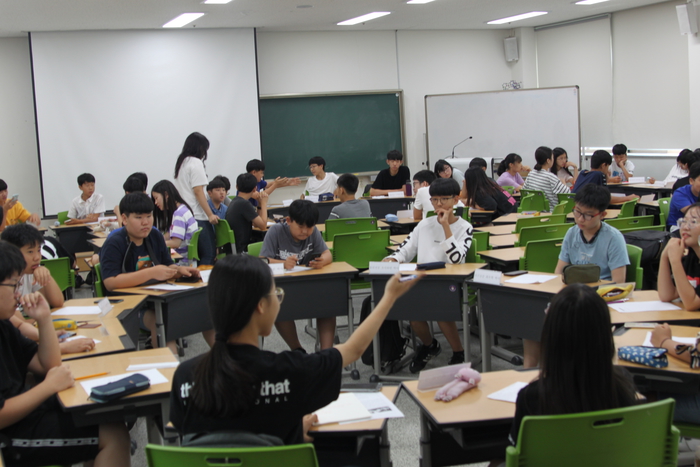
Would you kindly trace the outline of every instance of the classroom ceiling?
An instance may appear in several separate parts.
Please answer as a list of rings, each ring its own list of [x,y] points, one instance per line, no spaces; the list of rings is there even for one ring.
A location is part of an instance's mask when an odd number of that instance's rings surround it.
[[[545,25],[663,2],[659,0],[613,0],[589,6],[574,5],[575,0],[439,0],[426,4],[410,5],[404,0],[236,0],[224,5],[203,4],[197,0],[0,0],[0,37],[21,36],[32,31],[156,29],[183,12],[201,12],[207,14],[185,27],[214,28],[245,28],[254,27],[264,31],[319,31],[486,29],[507,29],[513,27],[531,27]],[[486,25],[488,21],[531,11],[548,11],[547,15],[500,26]],[[337,26],[336,23],[374,11],[390,11],[391,15],[353,26]]]

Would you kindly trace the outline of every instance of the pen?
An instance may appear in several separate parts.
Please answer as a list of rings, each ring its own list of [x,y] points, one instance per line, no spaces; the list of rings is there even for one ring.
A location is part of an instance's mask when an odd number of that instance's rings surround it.
[[[79,377],[75,378],[75,381],[77,381],[91,378],[95,377],[102,376],[109,374],[109,372],[104,372],[100,373],[84,376]]]
[[[612,304],[617,303],[621,303],[629,301],[629,299],[627,298],[623,298],[623,299],[607,302]]]

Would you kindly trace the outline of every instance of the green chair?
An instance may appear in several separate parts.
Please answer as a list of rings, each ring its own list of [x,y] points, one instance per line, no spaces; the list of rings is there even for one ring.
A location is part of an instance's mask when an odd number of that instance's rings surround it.
[[[567,231],[576,224],[570,223],[563,223],[561,224],[548,225],[532,227],[526,227],[522,229],[519,235],[519,239],[514,244],[514,246],[527,246],[531,241],[564,239]]]
[[[562,224],[567,223],[566,216],[565,214],[557,214],[555,215],[549,215],[526,217],[517,219],[513,233],[519,233],[525,227],[532,227],[545,225]]]
[[[454,216],[460,217],[468,221],[470,221],[469,207],[464,206],[466,207],[454,207],[452,212],[456,215]],[[431,210],[429,210],[426,214],[426,218],[432,217],[436,215],[435,211]],[[488,216],[489,216],[490,219],[490,213]],[[460,215],[460,211],[461,209],[461,213]]]
[[[69,211],[65,211],[61,212],[58,212],[57,215],[57,219],[60,225],[64,225],[67,220],[69,219],[68,215]]]
[[[521,196],[524,197],[530,195],[536,196],[531,209],[526,210],[545,211],[550,211],[549,202],[543,191],[539,190],[535,190],[521,189]],[[522,203],[522,197],[521,200]]]
[[[618,219],[634,217],[635,213],[635,207],[639,199],[635,199],[630,201],[623,203],[620,209],[620,214],[618,215]]]
[[[627,466],[644,467],[677,466],[679,430],[672,425],[674,402],[671,398],[657,402],[616,409],[574,414],[523,417],[516,446],[509,446],[506,450],[506,467],[530,466],[547,467],[565,465],[569,467],[589,466]]]
[[[640,230],[666,231],[665,226],[661,225],[655,225],[653,226],[647,226],[632,228],[623,229],[619,229],[620,232],[624,234],[625,233]]]
[[[553,240],[544,240],[530,241],[526,246],[524,256],[519,259],[519,269],[522,270],[542,272],[554,273],[558,260],[562,245],[563,239],[557,239]]]
[[[334,237],[332,250],[333,262],[339,262],[343,261],[360,270],[365,270],[369,268],[369,261],[380,261],[387,256],[386,247],[390,245],[390,230],[375,230],[373,231],[338,234]],[[351,290],[366,289],[371,288],[371,283],[359,278],[351,280]]]
[[[501,186],[502,189],[506,191],[510,194],[513,195],[515,192],[515,187],[513,186]]]
[[[221,218],[215,226],[216,244],[216,249],[223,248],[223,253],[219,253],[216,257],[216,259],[222,258],[228,254],[236,254],[235,238],[234,234],[227,221],[222,219]],[[230,247],[230,253],[228,252]]]
[[[609,225],[619,230],[632,229],[638,230],[642,228],[650,227],[654,225],[654,218],[653,214],[648,216],[634,217],[623,218],[619,217],[616,219],[605,219],[605,222]]]
[[[557,196],[559,203],[566,202],[566,206],[563,211],[568,214],[568,213],[572,212],[575,206],[575,193],[558,193]]]
[[[643,251],[641,248],[634,245],[627,244],[627,250],[630,263],[626,269],[626,282],[635,282],[635,290],[642,290],[643,286],[643,269],[641,266],[641,259]]]
[[[248,249],[247,251],[249,255],[258,257],[260,256],[260,252],[262,248],[263,242],[255,242],[257,243],[252,243],[248,245]]]
[[[666,222],[668,218],[670,207],[671,197],[667,198],[661,198],[657,200],[658,202],[660,214],[659,213],[660,221],[660,225],[666,226]]]
[[[338,234],[360,232],[378,230],[377,218],[373,217],[367,218],[354,218],[332,219],[327,219],[325,222],[324,240],[329,241],[333,241],[334,237]]]
[[[93,285],[93,292],[95,297],[100,298],[107,296],[107,291],[104,284],[101,272],[101,264],[97,262],[93,267],[95,274],[95,279]]]
[[[188,261],[191,266],[196,267],[197,263],[200,259],[198,252],[198,241],[202,228],[199,228],[192,236],[188,245]]]
[[[318,467],[318,462],[313,444],[302,444],[282,446],[239,448],[224,448],[208,447],[204,448],[186,447],[176,447],[147,444],[146,449],[146,456],[149,467],[234,467],[259,467],[282,466],[309,467]]]
[[[472,235],[473,235],[473,240],[478,240],[478,249],[475,250],[477,253],[482,251],[491,250],[492,248],[489,242],[489,232],[474,231]],[[472,247],[469,249],[474,249],[475,247],[472,243]]]
[[[567,202],[563,202],[556,205],[552,211],[552,214],[567,214],[566,207],[567,209],[568,204]]]
[[[523,196],[521,195],[520,203],[518,206],[517,211],[518,213],[530,211],[536,211],[536,209],[533,209],[533,206],[535,198],[533,195]]]
[[[467,263],[483,263],[485,262],[478,253],[478,251],[484,251],[479,249],[479,240],[475,235],[472,239],[471,247],[469,249],[466,256],[465,261]]]
[[[70,258],[63,257],[62,258],[41,260],[41,265],[47,268],[60,289],[68,299],[72,298],[75,285],[75,272],[72,267]]]

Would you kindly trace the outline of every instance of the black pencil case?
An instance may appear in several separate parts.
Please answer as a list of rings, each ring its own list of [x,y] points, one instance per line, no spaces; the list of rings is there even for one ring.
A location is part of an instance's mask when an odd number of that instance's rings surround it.
[[[431,262],[427,263],[417,264],[416,269],[419,270],[428,270],[445,268],[445,262]]]
[[[109,402],[134,393],[142,391],[150,387],[150,380],[145,376],[139,373],[135,373],[119,380],[101,386],[97,386],[92,389],[89,399],[99,403]]]

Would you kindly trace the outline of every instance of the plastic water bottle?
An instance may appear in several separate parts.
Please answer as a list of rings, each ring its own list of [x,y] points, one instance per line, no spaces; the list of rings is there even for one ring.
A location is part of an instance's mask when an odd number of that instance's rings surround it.
[[[408,196],[413,196],[412,191],[412,185],[411,180],[407,180],[405,186],[405,195]]]

